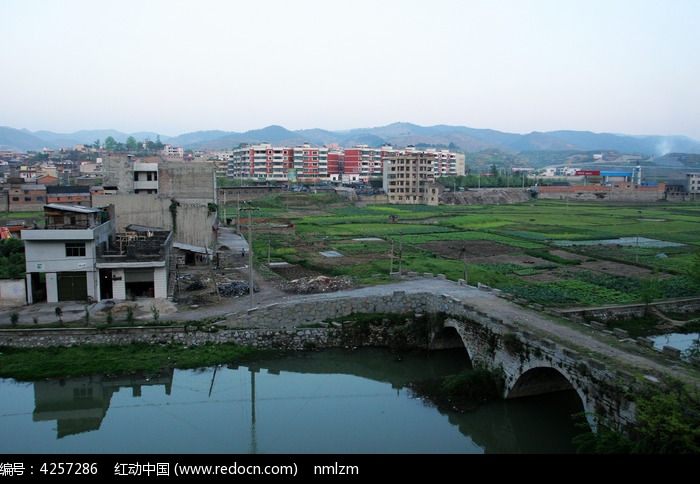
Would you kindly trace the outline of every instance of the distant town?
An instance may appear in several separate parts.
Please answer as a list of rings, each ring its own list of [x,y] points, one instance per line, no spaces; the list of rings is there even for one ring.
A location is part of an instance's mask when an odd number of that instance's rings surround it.
[[[659,181],[658,166],[653,180],[647,179],[651,158],[612,151],[560,153],[563,162],[536,167],[514,162],[501,152],[464,153],[456,149],[431,146],[354,145],[350,147],[261,143],[241,144],[231,150],[197,150],[130,137],[123,144],[108,136],[104,142],[20,153],[8,150],[0,152],[1,210],[6,213],[43,213],[43,224],[7,216],[2,225],[2,238],[22,238],[26,250],[26,302],[40,301],[121,299],[139,296],[163,298],[173,294],[174,269],[179,263],[170,256],[174,248],[183,262],[210,259],[219,224],[230,224],[227,209],[240,221],[240,204],[278,192],[312,192],[333,191],[340,197],[359,203],[436,206],[521,202],[536,199],[625,202],[655,202],[661,200],[694,200],[700,190],[700,172],[688,170],[681,179]],[[25,288],[17,286],[18,299],[24,299]]]

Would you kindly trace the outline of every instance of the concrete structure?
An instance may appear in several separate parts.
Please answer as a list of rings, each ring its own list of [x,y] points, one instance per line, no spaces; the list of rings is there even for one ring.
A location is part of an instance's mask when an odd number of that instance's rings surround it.
[[[158,180],[158,163],[150,163],[134,162],[132,166],[133,170],[133,193],[138,194],[142,193],[149,194],[158,194],[159,185]]]
[[[572,389],[577,392],[592,424],[598,416],[621,426],[635,419],[635,407],[629,396],[635,393],[636,377],[630,371],[637,373],[649,383],[655,381],[653,368],[665,368],[638,351],[634,351],[635,368],[628,367],[622,358],[614,358],[625,351],[597,340],[582,352],[572,343],[554,343],[534,320],[542,316],[496,297],[493,293],[475,288],[451,284],[450,294],[431,291],[382,293],[381,288],[369,288],[365,291],[348,291],[332,294],[318,294],[272,304],[225,316],[216,325],[217,331],[173,326],[140,328],[15,330],[0,331],[0,346],[39,347],[50,345],[70,345],[91,343],[126,344],[137,342],[156,344],[196,344],[233,342],[263,348],[293,350],[370,345],[375,346],[397,345],[396,334],[403,335],[406,346],[434,349],[462,347],[473,364],[487,367],[502,374],[504,381],[503,397],[513,398]],[[359,326],[353,324],[353,314],[405,314],[404,332],[390,324]],[[317,323],[326,328],[304,328],[300,326]],[[678,376],[677,370],[668,365],[667,374]],[[517,319],[500,319],[506,314],[517,315]],[[674,366],[678,361],[675,356],[667,355]],[[501,302],[499,309],[494,310],[493,300]],[[409,328],[410,322],[421,319],[421,323]],[[422,281],[422,286],[429,287],[429,281]],[[344,323],[322,323],[333,320]]]
[[[391,156],[384,159],[384,169],[383,188],[388,197],[389,203],[404,204],[415,204],[438,205],[441,185],[434,183],[435,177],[434,168],[434,154],[422,151],[405,150],[407,151],[397,151]]]
[[[262,143],[255,145],[242,147],[233,150],[228,163],[227,175],[232,178],[254,178],[258,180],[273,181],[297,181],[309,182],[321,179],[328,179],[328,149],[324,147],[316,147],[306,144],[296,147],[280,146],[276,147],[268,143]]]
[[[696,194],[700,193],[700,173],[686,173],[686,189],[687,193],[692,194]]]
[[[54,204],[45,206],[45,229],[22,230],[21,234],[25,244],[25,249],[27,292],[27,300],[31,305],[36,299],[54,302],[66,300],[80,300],[97,299],[99,294],[99,280],[96,268],[96,259],[97,245],[107,242],[114,229],[107,210],[87,207]]]
[[[46,201],[46,188],[44,185],[32,184],[19,184],[11,183],[7,191],[8,207],[10,212],[25,211],[36,211],[41,210]]]
[[[314,182],[328,177],[328,149],[324,147],[314,147],[307,143],[293,149],[293,163],[292,167],[298,181],[305,182]]]
[[[105,175],[103,195],[93,194],[93,206],[113,205],[116,213],[115,222],[117,231],[124,232],[129,224],[163,228],[174,232],[174,241],[200,247],[210,247],[215,240],[218,221],[216,210],[212,210],[213,204],[217,202],[215,190],[215,175],[213,163],[191,163],[180,161],[164,161],[159,158],[148,158],[140,160],[127,156],[110,156],[105,159],[104,164]]]
[[[546,199],[600,201],[652,202],[665,199],[666,193],[666,189],[665,184],[661,183],[657,185],[650,186],[627,184],[622,186],[608,185],[590,185],[586,186],[582,185],[570,186],[541,186],[533,187],[533,193],[536,198]]]
[[[27,301],[30,305],[35,302],[84,301],[145,296],[167,298],[170,254],[172,236],[170,232],[163,229],[133,226],[126,233],[116,233],[113,218],[113,207],[96,208],[48,203],[45,207],[45,229],[21,230],[25,246]]]
[[[26,287],[24,279],[5,279],[0,281],[0,306],[20,306],[26,304]]]
[[[98,247],[96,267],[100,274],[100,294],[98,299],[131,299],[136,297],[165,298],[169,296],[169,286],[172,240],[172,233],[165,229],[130,225],[125,232],[117,233],[109,240],[109,244]]]
[[[371,148],[367,145],[356,145],[355,147],[345,149],[342,173],[347,177],[356,179],[363,182],[367,182],[370,177],[381,177],[383,174],[384,159],[395,151],[389,146],[385,146],[379,149]]]
[[[254,178],[259,180],[280,181],[289,181],[307,183],[322,180],[341,181],[345,183],[368,182],[370,178],[378,178],[382,176],[385,159],[390,158],[397,150],[388,145],[373,149],[367,145],[357,145],[351,148],[330,150],[325,147],[315,147],[307,143],[292,148],[286,146],[276,147],[268,143],[264,143],[234,149],[228,160],[227,176],[231,178]],[[464,174],[464,155],[444,150],[429,149],[424,152],[429,153],[433,162],[431,169],[436,176]]]
[[[171,159],[182,159],[184,156],[184,148],[175,146],[167,144],[163,148],[161,154],[164,158]]]
[[[56,203],[61,203],[73,205],[91,206],[91,190],[89,186],[80,185],[82,186],[73,185],[75,186],[50,186],[46,187],[46,195],[47,203],[51,204]]]

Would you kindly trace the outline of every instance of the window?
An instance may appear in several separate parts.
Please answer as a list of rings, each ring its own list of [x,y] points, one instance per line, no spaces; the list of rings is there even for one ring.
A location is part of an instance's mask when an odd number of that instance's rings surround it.
[[[66,257],[83,257],[86,255],[85,244],[84,242],[69,242],[65,244],[65,251]]]

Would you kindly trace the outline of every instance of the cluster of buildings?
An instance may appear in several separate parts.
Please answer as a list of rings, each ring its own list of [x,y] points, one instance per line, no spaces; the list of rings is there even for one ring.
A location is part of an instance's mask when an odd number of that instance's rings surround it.
[[[267,143],[238,147],[232,151],[219,153],[217,174],[231,178],[253,178],[259,180],[278,182],[301,182],[330,181],[346,183],[368,182],[370,178],[380,178],[384,176],[386,165],[408,153],[422,153],[421,157],[430,161],[430,170],[433,176],[459,175],[464,173],[464,155],[446,150],[429,149],[419,150],[413,147],[398,149],[388,146],[373,148],[366,145],[358,145],[352,148],[338,149],[313,146],[306,144],[294,147],[274,145]]]
[[[20,232],[25,246],[27,302],[94,301],[143,297],[165,298],[173,295],[176,268],[179,263],[206,259],[213,249],[218,223],[216,209],[211,206],[216,199],[213,167],[212,163],[191,163],[158,158],[136,159],[129,156],[107,156],[104,160],[103,185],[90,187],[72,186],[44,187],[47,199],[37,200],[44,212],[43,228],[26,228]]]

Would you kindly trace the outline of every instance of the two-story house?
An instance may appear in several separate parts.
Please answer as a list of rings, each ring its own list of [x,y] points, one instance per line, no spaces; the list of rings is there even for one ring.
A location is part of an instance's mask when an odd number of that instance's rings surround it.
[[[167,297],[168,287],[170,249],[172,245],[172,234],[169,230],[146,227],[131,227],[126,233],[115,233],[113,206],[96,208],[73,205],[47,204],[44,208],[46,228],[22,230],[22,238],[25,244],[27,292],[27,302],[94,301],[113,298],[122,299],[133,297]]]

